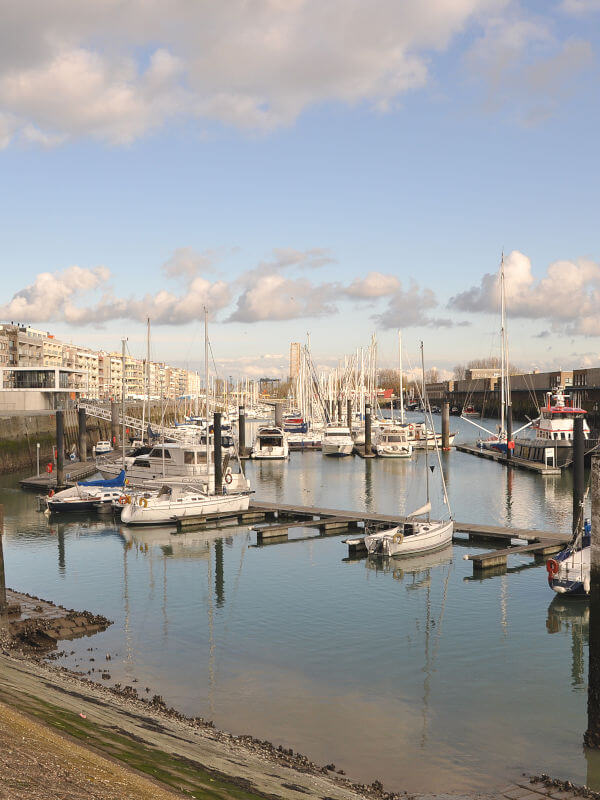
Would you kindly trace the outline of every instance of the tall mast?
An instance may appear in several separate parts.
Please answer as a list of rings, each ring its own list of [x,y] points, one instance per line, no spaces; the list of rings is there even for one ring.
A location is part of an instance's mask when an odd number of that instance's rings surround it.
[[[401,424],[404,424],[405,418],[404,412],[403,391],[403,377],[402,354],[402,334],[400,330],[398,332],[399,354],[399,369],[400,405],[400,410],[401,416],[400,418]]]
[[[126,340],[124,337],[122,340],[122,432],[121,436],[122,440],[122,469],[125,469],[125,407],[126,391],[125,370],[126,348]]]
[[[208,344],[207,313],[207,309],[205,306],[204,311],[205,352],[205,397],[206,419],[206,456],[207,478],[207,485],[210,491],[210,432],[209,409],[209,380],[208,355],[209,351]]]
[[[151,392],[150,385],[150,373],[151,375],[150,366],[150,319],[148,316],[147,321],[147,343],[146,366],[147,395],[148,418],[148,422],[150,425],[150,396]],[[144,438],[144,431],[142,431],[142,443]]]
[[[502,252],[500,279],[501,309],[501,394],[500,409],[501,413],[500,438],[505,437],[505,405],[506,399],[505,395],[506,375],[506,367],[505,328],[505,302],[504,279],[504,257]]]
[[[426,498],[428,507],[430,502],[429,477],[428,454],[428,437],[429,433],[427,423],[427,405],[428,407],[426,392],[424,357],[424,352],[423,341],[421,341],[421,353],[422,375],[422,399],[424,407],[425,417],[424,434],[425,432],[425,462],[426,484]],[[430,509],[427,512],[427,521],[430,522]]]

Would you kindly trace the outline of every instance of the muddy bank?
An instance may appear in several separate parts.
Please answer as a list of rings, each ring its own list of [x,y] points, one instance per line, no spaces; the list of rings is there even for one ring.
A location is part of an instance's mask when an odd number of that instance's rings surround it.
[[[7,589],[6,591],[8,607],[7,612],[0,621],[0,645],[4,650],[11,651],[19,650],[24,653],[46,653],[57,648],[58,642],[91,635],[104,630],[113,623],[101,615],[95,615],[88,611],[77,611],[68,609],[37,597]]]

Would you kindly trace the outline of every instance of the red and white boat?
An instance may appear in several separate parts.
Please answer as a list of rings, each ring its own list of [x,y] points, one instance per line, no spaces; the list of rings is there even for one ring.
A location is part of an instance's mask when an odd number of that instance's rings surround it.
[[[562,466],[572,461],[573,436],[574,420],[578,417],[583,417],[583,428],[586,452],[593,448],[597,442],[590,439],[590,429],[585,418],[586,410],[572,405],[571,398],[564,394],[564,390],[560,389],[554,394],[548,392],[546,405],[540,409],[540,417],[532,422],[530,434],[515,437],[514,444],[514,454],[518,457],[529,460],[552,464],[556,466]]]

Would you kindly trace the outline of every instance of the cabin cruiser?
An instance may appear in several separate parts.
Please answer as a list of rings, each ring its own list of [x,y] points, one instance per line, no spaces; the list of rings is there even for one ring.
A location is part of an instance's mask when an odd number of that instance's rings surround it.
[[[47,511],[51,513],[69,513],[96,510],[100,510],[106,506],[109,510],[112,503],[120,498],[123,494],[125,482],[125,471],[121,470],[117,477],[111,480],[101,480],[78,483],[74,486],[58,492],[51,491],[45,499]]]
[[[586,411],[571,404],[571,398],[560,389],[556,394],[547,393],[547,401],[545,407],[540,410],[540,417],[532,422],[530,435],[515,436],[514,443],[514,455],[523,459],[545,463],[552,461],[554,466],[563,466],[571,461],[573,457],[573,433],[574,419],[578,417],[584,417],[583,427],[584,447],[587,453],[597,442],[590,440],[590,429],[585,419]]]
[[[254,442],[251,453],[251,458],[256,459],[283,460],[289,458],[289,448],[287,435],[282,428],[275,426],[266,426],[259,429]]]
[[[403,427],[405,427],[407,431],[408,440],[414,449],[425,449],[425,447],[432,449],[442,446],[442,434],[436,432],[432,427],[428,427],[424,421],[415,423],[404,423]],[[452,445],[456,436],[456,432],[449,432],[449,445]]]
[[[283,427],[284,431],[289,433],[306,434],[308,431],[308,424],[304,419],[302,415],[298,413],[293,413],[284,416],[283,421]]]
[[[333,424],[328,426],[324,429],[322,441],[322,454],[326,456],[335,456],[339,457],[352,455],[354,447],[354,441],[349,428],[342,426]]]
[[[379,457],[392,458],[407,458],[412,455],[413,449],[411,442],[409,441],[406,428],[401,426],[389,427],[381,430],[376,446],[376,452]]]
[[[188,482],[194,480],[206,484],[212,491],[214,487],[214,464],[210,464],[209,474],[207,474],[206,445],[186,443],[166,443],[153,446],[149,453],[125,459],[125,470],[128,483],[133,486],[160,488],[167,480],[169,484]],[[251,486],[242,472],[233,472],[228,465],[229,457],[225,456],[223,473],[228,489],[232,491],[247,491]],[[121,468],[120,462],[98,461],[98,469],[105,478],[114,478]]]
[[[249,508],[249,493],[233,493],[211,494],[204,492],[200,486],[178,484],[174,485],[165,484],[157,491],[146,491],[126,496],[121,513],[121,522],[128,525],[139,525],[162,524],[187,519],[204,517],[208,515],[241,512]]]

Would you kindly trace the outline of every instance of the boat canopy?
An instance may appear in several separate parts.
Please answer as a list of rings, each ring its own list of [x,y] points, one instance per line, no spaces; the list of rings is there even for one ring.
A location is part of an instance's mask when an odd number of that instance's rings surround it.
[[[121,471],[117,477],[110,479],[103,479],[95,481],[85,482],[79,482],[78,485],[80,486],[103,487],[108,488],[124,486],[126,474],[124,469]]]

